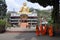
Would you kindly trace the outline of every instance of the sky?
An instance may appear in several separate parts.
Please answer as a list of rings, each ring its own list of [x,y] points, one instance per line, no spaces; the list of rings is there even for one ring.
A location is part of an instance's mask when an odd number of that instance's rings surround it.
[[[24,2],[26,2],[28,7],[31,8],[39,9],[40,10],[48,10],[53,8],[53,6],[49,6],[45,7],[45,8],[40,5],[37,3],[33,3],[29,2],[26,0],[5,0],[7,5],[7,10],[10,11],[14,11],[12,10],[17,11],[19,11],[21,7],[22,7]]]

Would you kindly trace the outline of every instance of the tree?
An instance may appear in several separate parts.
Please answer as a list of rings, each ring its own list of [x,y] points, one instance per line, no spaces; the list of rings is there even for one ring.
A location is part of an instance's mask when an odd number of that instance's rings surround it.
[[[0,0],[0,19],[2,19],[6,16],[7,6],[5,2],[6,1]]]

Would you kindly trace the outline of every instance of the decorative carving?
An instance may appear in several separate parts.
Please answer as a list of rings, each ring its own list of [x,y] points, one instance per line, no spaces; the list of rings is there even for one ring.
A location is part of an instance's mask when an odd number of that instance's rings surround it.
[[[27,16],[29,15],[23,14],[20,16],[21,20],[25,20],[29,17]]]

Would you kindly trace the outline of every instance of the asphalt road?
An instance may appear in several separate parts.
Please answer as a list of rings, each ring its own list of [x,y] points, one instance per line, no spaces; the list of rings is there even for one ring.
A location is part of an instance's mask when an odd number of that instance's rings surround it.
[[[38,36],[37,37],[35,33],[2,33],[4,34],[0,34],[0,40],[60,40],[60,36],[49,37],[48,35],[42,36],[43,35]]]

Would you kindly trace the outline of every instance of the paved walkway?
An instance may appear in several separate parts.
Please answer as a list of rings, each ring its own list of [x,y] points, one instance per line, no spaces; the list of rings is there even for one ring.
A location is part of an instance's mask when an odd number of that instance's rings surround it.
[[[37,37],[35,33],[2,33],[4,34],[0,34],[0,40],[60,40],[60,36],[58,37],[59,36],[49,37],[48,35],[42,36],[43,35],[38,36]]]
[[[7,32],[5,33],[0,34],[0,40],[60,40],[60,36],[49,37],[48,35],[43,35],[45,36],[39,35],[41,36],[36,36],[35,32],[29,32],[31,31],[35,31],[35,27],[27,28],[26,28],[14,27],[16,28],[13,27],[5,29],[8,31],[30,31],[28,32],[24,33],[26,32],[13,33],[8,32],[7,34]]]

